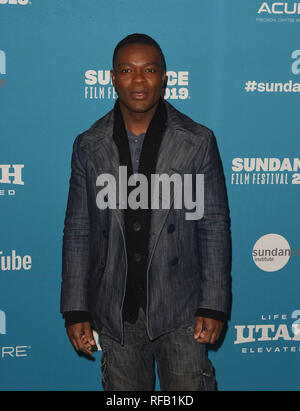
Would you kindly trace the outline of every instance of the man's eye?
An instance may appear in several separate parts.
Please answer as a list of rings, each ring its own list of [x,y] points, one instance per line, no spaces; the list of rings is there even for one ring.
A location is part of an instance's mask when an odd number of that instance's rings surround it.
[[[128,73],[132,70],[128,69],[122,69],[121,72],[124,73]]]
[[[154,73],[155,71],[155,69],[153,68],[148,68],[147,67],[146,72],[149,72]]]

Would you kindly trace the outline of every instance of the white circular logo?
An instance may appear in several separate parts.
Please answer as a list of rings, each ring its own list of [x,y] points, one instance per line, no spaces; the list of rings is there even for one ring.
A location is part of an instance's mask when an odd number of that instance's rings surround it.
[[[283,268],[288,262],[290,258],[291,253],[291,249],[289,243],[285,238],[280,235],[276,234],[267,234],[258,239],[253,248],[252,253],[253,260],[256,265],[263,271],[272,272],[277,271]]]

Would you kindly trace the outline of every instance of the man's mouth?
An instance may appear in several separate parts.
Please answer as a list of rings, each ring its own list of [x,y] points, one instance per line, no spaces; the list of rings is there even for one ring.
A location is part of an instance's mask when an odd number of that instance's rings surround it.
[[[146,97],[147,93],[144,91],[135,91],[131,92],[131,95],[133,99],[139,99],[137,100],[144,99]]]

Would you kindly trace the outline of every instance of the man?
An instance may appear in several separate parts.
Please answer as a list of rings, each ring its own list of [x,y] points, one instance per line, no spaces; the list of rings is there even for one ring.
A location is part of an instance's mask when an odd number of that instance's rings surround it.
[[[95,328],[99,334],[102,351],[102,382],[105,390],[154,390],[156,361],[161,390],[216,390],[212,365],[207,356],[206,345],[215,343],[219,337],[229,311],[230,255],[230,221],[223,170],[215,138],[210,130],[179,112],[162,98],[167,81],[165,58],[159,46],[152,38],[142,34],[133,34],[122,40],[115,49],[113,58],[112,81],[118,95],[114,108],[88,130],[77,137],[73,145],[72,168],[63,242],[63,265],[61,297],[61,311],[66,321],[67,334],[76,350],[91,355],[94,344],[91,329]],[[204,212],[202,218],[187,218],[187,206],[175,207],[177,188],[170,191],[170,207],[151,208],[153,200],[159,199],[151,184],[137,195],[130,176],[134,175],[140,184],[162,174],[172,176],[190,175],[195,178],[204,174]],[[124,193],[128,195],[128,204],[124,207]],[[194,196],[199,187],[192,186]],[[125,180],[119,170],[126,171]],[[113,186],[116,196],[111,193]]]

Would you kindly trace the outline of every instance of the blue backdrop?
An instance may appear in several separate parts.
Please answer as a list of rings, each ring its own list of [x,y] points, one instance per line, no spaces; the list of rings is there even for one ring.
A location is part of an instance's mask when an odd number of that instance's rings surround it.
[[[59,311],[62,233],[67,196],[72,144],[76,135],[85,130],[113,106],[115,95],[108,76],[114,47],[120,39],[133,32],[143,32],[155,38],[165,53],[169,74],[167,99],[179,110],[214,130],[223,162],[231,210],[233,243],[232,286],[233,292],[232,313],[222,347],[209,353],[215,367],[219,390],[296,390],[300,389],[299,374],[300,334],[299,270],[300,266],[299,207],[300,161],[299,155],[300,29],[300,8],[298,2],[215,0],[171,0],[144,2],[137,0],[0,0],[0,135],[1,140],[0,163],[0,390],[100,390],[100,351],[95,354],[95,362],[78,357],[68,340]]]

